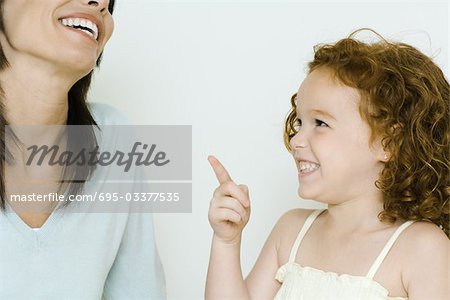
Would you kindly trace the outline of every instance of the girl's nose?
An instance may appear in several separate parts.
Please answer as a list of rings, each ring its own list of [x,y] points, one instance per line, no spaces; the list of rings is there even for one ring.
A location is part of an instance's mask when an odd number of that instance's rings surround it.
[[[307,142],[305,138],[301,133],[299,130],[295,135],[291,138],[290,143],[292,149],[300,148],[304,148],[307,147]]]

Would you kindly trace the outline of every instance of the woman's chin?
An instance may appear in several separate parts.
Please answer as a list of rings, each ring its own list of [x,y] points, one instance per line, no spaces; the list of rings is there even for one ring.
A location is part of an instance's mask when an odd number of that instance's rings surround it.
[[[77,65],[72,65],[71,67],[74,73],[81,74],[83,74],[83,77],[92,71],[95,67],[95,60],[94,62],[90,61],[91,62],[81,62]]]
[[[66,70],[70,70],[75,73],[79,73],[86,74],[93,70],[95,68],[97,59],[98,58],[96,54],[92,53],[87,54],[86,52],[80,51],[73,51],[69,53],[59,60],[59,64]]]
[[[92,71],[95,67],[95,61],[94,63],[90,62],[89,63],[83,62],[84,63],[79,62],[81,63],[77,65],[73,64],[70,65],[66,64],[65,69],[66,70],[70,70],[70,73],[74,75],[78,78],[77,81],[82,78],[84,77]]]

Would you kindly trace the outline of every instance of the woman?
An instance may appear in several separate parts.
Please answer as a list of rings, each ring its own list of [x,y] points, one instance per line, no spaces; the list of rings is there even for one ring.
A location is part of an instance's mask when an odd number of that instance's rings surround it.
[[[7,171],[25,181],[35,178],[37,174],[27,173],[10,162],[10,153],[18,154],[8,147],[7,136],[2,134],[2,171],[0,175],[0,245],[2,253],[0,260],[0,299],[60,299],[64,298],[85,299],[156,299],[165,298],[163,273],[154,240],[151,214],[117,213],[98,214],[86,213],[69,213],[72,204],[58,206],[47,211],[34,212],[16,211],[9,201],[11,195],[24,190],[24,185],[15,185],[5,177]],[[87,105],[86,98],[94,67],[99,64],[102,52],[112,34],[114,25],[112,15],[115,0],[0,0],[0,82],[1,102],[0,121],[3,125],[74,125],[119,124],[120,114],[110,107],[102,105]],[[104,174],[96,174],[94,167],[77,174],[80,183],[69,185],[70,191],[87,193],[103,189],[98,183],[86,181],[93,175],[104,179]],[[62,171],[56,168],[40,168],[37,175],[41,178],[53,178]],[[91,146],[98,142],[92,125],[82,139]],[[48,193],[57,191],[57,186],[47,185],[40,190]],[[12,155],[14,162],[20,161],[20,156]]]

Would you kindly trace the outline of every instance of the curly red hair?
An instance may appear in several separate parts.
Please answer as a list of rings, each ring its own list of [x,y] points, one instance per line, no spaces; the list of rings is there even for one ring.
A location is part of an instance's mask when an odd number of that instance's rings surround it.
[[[359,111],[363,120],[367,122],[371,128],[370,145],[377,138],[381,139],[383,146],[389,157],[379,178],[375,184],[383,194],[384,208],[379,215],[380,220],[392,223],[399,218],[409,220],[429,220],[437,225],[449,236],[450,160],[450,115],[449,84],[440,68],[427,56],[408,44],[388,41],[376,33],[382,40],[371,44],[356,40],[353,36],[364,28],[350,34],[350,36],[332,44],[321,44],[314,47],[314,60],[309,63],[309,73],[319,68],[326,68],[337,79],[345,85],[358,89],[360,96]],[[291,150],[289,142],[297,128],[296,104],[295,95],[291,99],[291,109],[285,122],[284,141],[287,149]]]

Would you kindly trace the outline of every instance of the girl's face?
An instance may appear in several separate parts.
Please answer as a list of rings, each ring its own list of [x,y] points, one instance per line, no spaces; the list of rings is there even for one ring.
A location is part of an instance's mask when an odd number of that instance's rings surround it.
[[[46,62],[51,61],[65,70],[75,69],[85,74],[89,73],[94,68],[98,58],[112,34],[114,25],[112,17],[108,10],[109,0],[99,0],[95,1],[83,0],[3,0],[3,10],[4,32],[0,32],[0,41],[9,62],[13,64],[15,59],[23,55],[31,55]],[[92,31],[94,36],[69,26],[65,26],[62,22],[76,26],[77,22],[81,22],[80,26],[89,27],[88,31]]]
[[[305,199],[311,199],[330,204],[338,204],[348,200],[366,196],[376,191],[375,183],[383,167],[384,152],[379,141],[375,142],[372,148],[369,147],[370,128],[368,124],[362,120],[358,110],[359,100],[359,95],[356,89],[341,84],[334,80],[328,70],[319,68],[309,74],[301,85],[297,94],[297,116],[299,121],[298,132],[291,140],[292,153],[299,172],[299,196]],[[301,169],[307,166],[302,160],[314,162],[313,169],[304,173]]]

